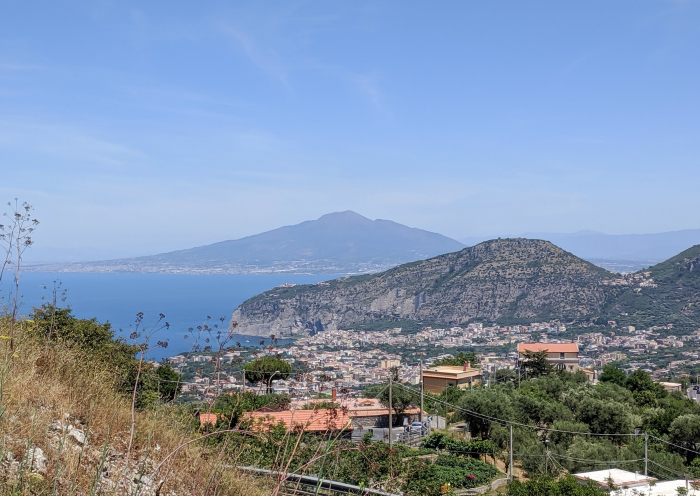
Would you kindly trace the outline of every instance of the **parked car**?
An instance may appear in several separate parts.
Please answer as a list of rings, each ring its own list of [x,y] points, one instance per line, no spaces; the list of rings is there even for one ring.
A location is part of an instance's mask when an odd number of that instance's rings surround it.
[[[416,421],[417,422],[412,422],[412,424],[410,426],[410,430],[411,432],[418,431],[423,431],[425,428],[424,424],[420,422]]]

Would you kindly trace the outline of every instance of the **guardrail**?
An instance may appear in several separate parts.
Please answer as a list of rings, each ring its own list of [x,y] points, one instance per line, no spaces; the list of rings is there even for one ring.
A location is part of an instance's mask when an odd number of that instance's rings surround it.
[[[411,431],[400,433],[396,441],[407,445],[408,446],[415,447],[419,446],[422,439],[430,435],[430,428],[418,431]]]
[[[236,467],[240,470],[261,477],[269,477],[277,479],[282,478],[283,490],[280,494],[293,495],[304,495],[343,496],[347,495],[362,496],[403,496],[402,493],[391,493],[375,489],[371,489],[326,479],[321,479],[315,476],[281,472],[249,466],[250,467]]]

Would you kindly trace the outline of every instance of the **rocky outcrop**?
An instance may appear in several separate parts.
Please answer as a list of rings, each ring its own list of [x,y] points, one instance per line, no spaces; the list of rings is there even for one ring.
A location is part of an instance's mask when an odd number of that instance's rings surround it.
[[[237,333],[261,336],[275,335],[279,337],[350,327],[354,324],[376,321],[405,319],[447,324],[459,324],[474,320],[497,321],[531,321],[553,319],[580,319],[596,316],[606,302],[603,281],[613,275],[545,241],[518,238],[493,240],[457,252],[399,266],[378,274],[342,278],[323,283],[270,290],[246,301],[233,312],[232,321],[238,323]]]

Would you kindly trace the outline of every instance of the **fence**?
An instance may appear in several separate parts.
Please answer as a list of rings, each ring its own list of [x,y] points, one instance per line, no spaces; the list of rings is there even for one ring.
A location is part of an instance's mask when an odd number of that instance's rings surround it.
[[[407,445],[413,447],[419,447],[422,439],[430,435],[430,428],[415,431],[411,431],[400,433],[396,440],[396,441]]]
[[[237,467],[238,469],[256,476],[263,477],[268,477],[272,479],[283,479],[282,486],[280,494],[289,495],[304,495],[343,496],[347,495],[360,496],[402,496],[402,493],[391,493],[375,489],[371,489],[326,479],[320,479],[314,476],[289,473],[285,473],[253,467]]]

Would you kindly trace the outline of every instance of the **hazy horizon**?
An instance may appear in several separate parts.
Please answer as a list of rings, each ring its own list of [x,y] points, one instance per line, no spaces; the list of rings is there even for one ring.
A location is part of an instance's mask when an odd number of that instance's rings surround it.
[[[136,252],[134,247],[128,246],[111,246],[105,249],[96,249],[88,247],[82,247],[71,249],[57,249],[49,247],[33,246],[31,250],[26,252],[26,259],[29,264],[46,263],[83,262],[156,255],[180,250],[193,248],[206,245],[197,245],[152,252],[148,253]],[[469,236],[456,239],[450,238],[467,246],[491,239],[510,237],[538,238],[561,237],[562,239],[592,236],[613,237],[637,236],[642,237],[669,234],[678,234],[691,231],[695,234],[699,229],[686,229],[675,231],[667,231],[659,233],[634,233],[616,234],[604,233],[597,231],[587,230],[565,233],[532,232],[518,233],[505,233],[482,236]],[[226,241],[234,241],[256,236],[287,227],[291,227],[317,219],[307,219],[298,223],[287,226],[279,226],[272,230],[254,234],[233,240],[220,240],[213,243],[220,243]],[[655,261],[662,261],[662,257],[651,257],[644,260]],[[320,217],[337,214],[345,212],[330,212]],[[367,219],[372,220],[384,220],[391,221],[391,219]]]
[[[108,258],[152,254],[237,239],[349,209],[373,219],[386,219],[458,239],[534,232],[565,233],[589,230],[613,234],[654,233],[696,228],[696,186],[700,177],[697,117],[700,105],[694,82],[698,80],[700,3],[668,1],[597,1],[573,4],[552,1],[485,3],[450,2],[429,7],[417,2],[230,4],[223,2],[192,4],[82,1],[38,7],[27,2],[7,5],[0,20],[0,158],[3,168],[0,197],[30,202],[41,224],[35,235],[37,257],[43,249],[64,257]]]

